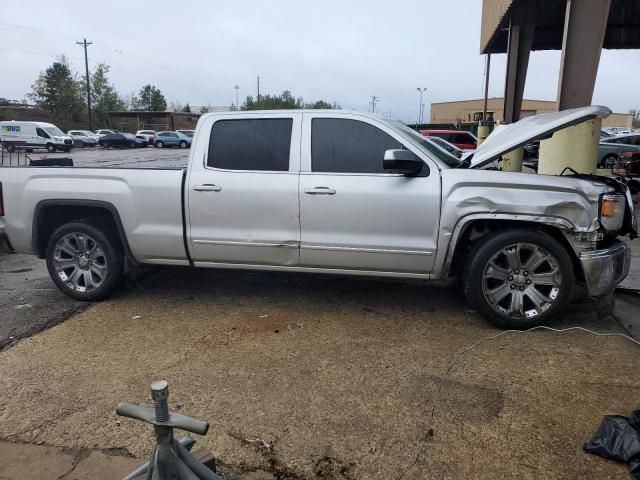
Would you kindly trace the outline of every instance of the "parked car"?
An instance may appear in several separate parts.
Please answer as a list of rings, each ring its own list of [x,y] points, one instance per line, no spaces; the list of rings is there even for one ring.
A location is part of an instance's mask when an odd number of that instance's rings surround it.
[[[466,152],[458,147],[443,139],[439,137],[435,136],[427,136],[426,138],[448,152],[454,155],[458,158],[462,158]]]
[[[98,139],[99,139],[106,135],[116,133],[120,133],[116,131],[108,129],[98,129],[100,130],[96,130],[95,133],[98,137]]]
[[[635,143],[640,136],[640,135],[626,135],[622,136],[608,137],[601,140],[599,144],[598,164],[600,168],[610,168],[621,158],[621,154],[626,152],[635,153],[640,153],[640,143]]]
[[[420,130],[420,134],[427,136],[435,136],[443,139],[463,150],[475,150],[477,147],[477,139],[471,132],[455,130]]]
[[[206,114],[200,117],[187,169],[145,169],[144,175],[132,168],[3,168],[1,180],[0,243],[7,252],[33,253],[45,259],[53,282],[68,295],[81,300],[105,299],[121,281],[125,265],[158,264],[357,275],[435,280],[459,276],[466,296],[477,311],[499,327],[526,328],[544,323],[563,313],[571,297],[575,282],[584,284],[600,314],[611,312],[614,288],[629,273],[630,251],[620,237],[637,235],[634,207],[628,188],[612,178],[578,174],[554,176],[483,170],[505,153],[561,129],[611,112],[607,107],[592,106],[524,118],[489,136],[471,157],[461,161],[405,125],[346,110],[326,111],[231,112]]]
[[[106,134],[99,139],[98,143],[101,147],[108,148],[120,147],[127,148],[137,148],[146,147],[147,143],[145,139],[136,137],[135,135],[128,133],[112,133],[110,134]]]
[[[0,124],[0,141],[7,151],[12,152],[21,147],[31,149],[44,148],[51,154],[57,150],[67,152],[69,152],[73,146],[73,140],[56,126],[50,123],[42,122],[12,121],[2,121]]]
[[[602,139],[610,137],[614,137],[614,135],[610,133],[603,129],[601,129],[600,132],[600,138]]]
[[[8,99],[4,98],[0,98],[0,106],[8,106],[10,105],[10,101]]]
[[[143,138],[147,141],[147,144],[153,144],[154,142],[155,137],[156,133],[154,130],[138,130],[135,135],[138,137]]]
[[[181,129],[183,130],[176,130],[176,132],[181,133],[191,138],[193,137],[195,130],[187,130]]]
[[[159,148],[174,146],[178,146],[181,148],[189,148],[192,142],[192,138],[185,135],[179,132],[163,131],[165,132],[157,132],[155,139],[155,146]]]
[[[617,135],[628,134],[633,133],[633,129],[628,127],[606,127],[602,129],[604,130],[612,135]]]
[[[93,132],[85,130],[71,130],[67,132],[67,135],[71,137],[73,141],[74,146],[82,148],[87,147],[96,147],[98,140],[98,138]]]

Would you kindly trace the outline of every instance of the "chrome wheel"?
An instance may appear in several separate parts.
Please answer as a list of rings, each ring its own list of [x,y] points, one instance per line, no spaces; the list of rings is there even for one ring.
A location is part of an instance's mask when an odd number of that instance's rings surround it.
[[[562,278],[560,266],[557,258],[548,251],[538,245],[526,243],[514,243],[503,248],[493,255],[484,267],[482,278],[482,292],[487,302],[495,312],[513,319],[531,319],[539,316],[548,310],[558,298],[562,287]]]
[[[52,263],[56,274],[66,287],[74,291],[81,293],[91,292],[99,288],[107,278],[108,271],[107,260],[103,247],[90,236],[80,232],[66,234],[58,240],[54,248]]]

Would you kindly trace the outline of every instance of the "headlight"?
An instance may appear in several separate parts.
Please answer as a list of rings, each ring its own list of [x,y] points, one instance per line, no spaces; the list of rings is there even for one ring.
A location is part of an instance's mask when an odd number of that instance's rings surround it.
[[[619,194],[602,194],[600,201],[600,223],[603,228],[608,231],[616,231],[621,229],[623,224],[626,204],[624,196]]]

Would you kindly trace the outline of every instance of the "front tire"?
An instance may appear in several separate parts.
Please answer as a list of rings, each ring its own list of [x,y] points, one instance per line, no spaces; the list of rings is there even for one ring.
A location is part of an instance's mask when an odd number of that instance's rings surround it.
[[[181,149],[186,149],[187,147],[187,142],[185,141],[181,141],[179,145]]]
[[[479,242],[470,254],[465,270],[464,287],[467,298],[473,307],[495,326],[512,329],[525,329],[544,324],[562,314],[570,300],[575,279],[572,261],[566,249],[556,240],[546,233],[537,230],[515,229],[492,234]]]
[[[55,145],[48,143],[47,145],[46,143],[46,148],[47,152],[51,153],[55,153],[56,149]]]
[[[115,236],[109,232],[106,226],[95,226],[78,222],[72,222],[64,225],[55,230],[48,242],[46,252],[46,262],[49,273],[56,286],[63,292],[73,298],[84,301],[95,301],[105,299],[110,295],[122,276],[123,268],[123,254]]]

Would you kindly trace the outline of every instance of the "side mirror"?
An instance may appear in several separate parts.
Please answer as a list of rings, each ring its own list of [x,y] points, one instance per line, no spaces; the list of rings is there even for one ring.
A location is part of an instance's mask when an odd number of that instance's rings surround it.
[[[391,149],[385,151],[383,162],[383,168],[390,170],[397,170],[406,175],[413,175],[419,173],[423,166],[423,161],[415,157],[413,153],[407,150],[399,149]]]

